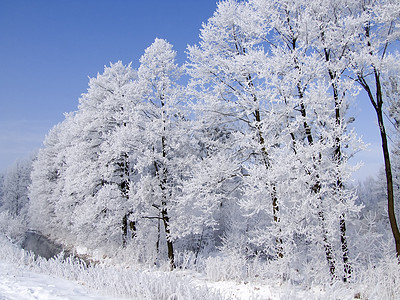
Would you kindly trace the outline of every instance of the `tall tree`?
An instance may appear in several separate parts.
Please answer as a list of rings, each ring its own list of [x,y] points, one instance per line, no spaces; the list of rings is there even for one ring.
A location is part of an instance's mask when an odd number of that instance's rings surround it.
[[[130,120],[129,113],[135,109],[135,91],[134,82],[136,78],[136,72],[129,66],[124,66],[121,61],[104,68],[104,73],[90,79],[88,92],[82,95],[75,118],[76,119],[78,139],[68,153],[68,168],[66,176],[66,194],[65,199],[77,203],[79,209],[75,209],[73,230],[81,240],[87,240],[89,233],[92,245],[103,243],[106,237],[109,243],[124,244],[126,239],[123,221],[129,210],[127,198],[127,189],[129,176],[127,147],[122,148],[123,144],[117,140],[116,135]]]
[[[339,171],[347,158],[344,152],[344,147],[347,142],[346,133],[348,124],[353,119],[349,118],[345,118],[349,104],[348,94],[356,94],[353,82],[344,75],[349,63],[348,54],[350,50],[350,46],[357,32],[351,29],[348,23],[352,20],[351,13],[350,2],[346,1],[315,1],[310,4],[309,14],[315,28],[316,28],[315,35],[314,47],[320,55],[324,66],[327,79],[330,85],[330,91],[334,108],[334,144],[332,158],[336,165],[336,174],[333,174],[334,179],[332,185],[335,193],[338,194],[339,199],[345,195],[344,178],[346,175]],[[346,225],[346,216],[344,212],[340,216],[339,225],[341,238],[342,258],[344,266],[344,273],[343,280],[346,282],[351,273],[351,268],[349,260],[349,249],[347,240]],[[344,198],[339,201],[343,204],[346,200]]]
[[[177,82],[182,74],[181,68],[175,62],[176,52],[172,49],[172,45],[163,39],[155,39],[154,43],[146,49],[144,54],[140,59],[141,64],[138,70],[138,85],[141,92],[141,102],[139,106],[140,122],[135,130],[138,134],[135,146],[137,152],[135,169],[140,178],[133,184],[132,193],[138,212],[142,218],[154,219],[159,221],[164,229],[167,253],[171,268],[175,268],[175,263],[173,239],[171,232],[171,225],[174,206],[181,189],[180,184],[187,163],[183,160],[186,155],[184,149],[186,138],[184,131],[185,115],[183,111],[184,104],[183,91]],[[159,247],[159,237],[156,245]],[[143,193],[146,188],[147,192]]]
[[[21,239],[26,231],[29,227],[29,215],[28,217],[29,206],[28,187],[31,181],[30,176],[34,154],[32,156],[26,159],[17,161],[5,172],[4,176],[0,182],[0,228],[2,232],[11,239],[17,242]]]
[[[32,175],[31,195],[33,199],[32,214],[37,227],[68,244],[74,244],[78,243],[89,248],[94,248],[107,241],[110,245],[117,246],[121,241],[121,222],[128,210],[126,192],[122,187],[127,179],[114,173],[120,173],[121,157],[125,159],[126,149],[121,148],[115,149],[122,144],[116,142],[114,147],[109,147],[109,142],[119,128],[124,127],[129,120],[129,113],[134,105],[132,94],[135,90],[131,85],[135,77],[135,72],[128,66],[124,66],[120,61],[105,68],[104,73],[94,78],[90,79],[88,92],[82,95],[77,112],[67,115],[65,120],[51,131],[45,142],[45,148],[41,150]],[[47,219],[47,224],[43,222]]]
[[[32,165],[34,157],[28,159],[16,161],[7,171],[4,176],[4,180],[2,183],[2,188],[3,194],[1,204],[1,210],[7,210],[10,215],[14,217],[20,216],[26,219],[28,211],[29,204],[28,191],[28,187],[31,181],[30,176]]]
[[[264,78],[260,78],[259,73],[266,55],[263,50],[257,47],[260,41],[257,37],[247,30],[246,18],[250,12],[248,7],[243,3],[235,1],[223,1],[218,4],[217,10],[204,26],[200,33],[201,41],[199,46],[189,47],[189,61],[188,65],[189,73],[192,77],[192,86],[201,92],[196,110],[202,118],[204,126],[218,126],[231,133],[228,142],[224,141],[220,144],[219,155],[225,155],[225,163],[230,165],[230,171],[221,178],[212,178],[217,182],[228,181],[235,177],[244,178],[250,190],[255,181],[247,180],[242,171],[254,163],[257,167],[262,166],[257,172],[261,171],[266,175],[271,169],[271,149],[275,142],[275,136],[279,129],[278,116],[274,113],[272,101],[269,101],[269,91],[265,86]],[[267,175],[260,186],[262,190],[255,195],[266,206],[269,201],[270,213],[276,228],[274,241],[275,247],[275,255],[282,256],[281,241],[279,237],[279,200],[277,196],[274,180],[267,179]]]
[[[398,257],[400,254],[400,233],[395,213],[395,209],[393,185],[393,172],[391,162],[387,130],[384,120],[384,105],[387,101],[384,92],[384,86],[388,78],[387,76],[393,68],[390,62],[399,60],[398,54],[391,51],[391,45],[397,41],[399,36],[400,9],[400,5],[398,1],[386,0],[388,1],[362,1],[358,2],[357,12],[353,16],[357,22],[359,33],[359,39],[352,45],[351,62],[355,81],[358,82],[366,93],[376,115],[382,146],[382,151],[384,160],[387,189],[387,205],[390,224],[395,243],[395,247]]]
[[[72,208],[59,216],[57,212],[57,203],[62,197],[62,191],[64,191],[66,162],[66,152],[73,142],[73,138],[68,134],[72,132],[71,124],[73,121],[73,115],[69,114],[63,122],[53,127],[46,136],[43,148],[39,150],[37,159],[33,162],[31,176],[32,181],[29,187],[29,191],[30,205],[29,212],[31,227],[54,239],[62,239],[65,237],[70,237],[69,233],[71,229],[68,225],[70,222],[67,218],[71,216]]]
[[[329,94],[340,91],[332,83],[327,66],[326,57],[317,54],[315,41],[319,39],[320,30],[310,15],[310,4],[305,2],[255,0],[247,2],[221,1],[216,12],[203,27],[199,46],[189,47],[189,73],[192,77],[192,85],[200,94],[197,106],[205,124],[217,124],[221,127],[230,128],[230,147],[224,148],[221,142],[218,153],[230,166],[230,172],[221,178],[216,177],[215,182],[221,182],[236,177],[241,194],[239,201],[242,207],[254,216],[261,213],[265,219],[250,230],[256,232],[252,241],[264,245],[266,252],[271,253],[271,245],[274,245],[274,256],[284,259],[285,253],[300,260],[301,235],[310,243],[303,245],[308,247],[316,242],[323,247],[330,276],[335,279],[337,271],[336,240],[342,240],[343,263],[348,262],[344,224],[344,212],[354,210],[354,193],[331,187],[347,179],[350,174],[346,158],[340,147],[353,141],[355,136],[348,133],[344,119],[346,105],[344,99]]]

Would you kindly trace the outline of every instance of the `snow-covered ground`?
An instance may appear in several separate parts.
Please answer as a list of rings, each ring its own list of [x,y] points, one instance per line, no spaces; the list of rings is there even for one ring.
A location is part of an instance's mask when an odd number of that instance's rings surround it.
[[[0,300],[28,300],[32,299],[45,300],[79,300],[90,299],[101,300],[108,299],[112,300],[123,299],[140,299],[138,298],[131,298],[113,297],[109,295],[101,295],[103,292],[93,290],[85,286],[85,283],[65,279],[55,276],[28,270],[22,266],[16,266],[10,263],[0,262]],[[245,282],[243,283],[236,283],[231,281],[211,282],[194,276],[190,279],[193,286],[202,287],[207,286],[208,290],[215,291],[217,299],[252,299],[256,300],[267,299],[273,300],[278,299],[320,299],[316,295],[324,298],[323,294],[317,293],[307,294],[299,290],[290,290],[283,287],[276,289],[272,292],[270,287]],[[169,297],[163,299],[180,300],[187,300],[172,293]],[[143,295],[143,299],[158,299],[147,295]],[[156,271],[154,276],[157,276]]]
[[[101,300],[108,299],[112,300],[125,299],[133,299],[131,298],[124,298],[108,296],[100,296],[101,292],[92,290],[86,287],[84,283],[80,283],[50,275],[27,270],[23,268],[14,265],[10,263],[0,262],[0,300],[28,300],[32,299],[45,300],[81,300],[88,299]],[[231,297],[239,299],[260,299],[261,294],[264,296],[272,296],[269,290],[264,287],[259,287],[248,284],[236,284],[233,282],[223,282],[219,283],[208,283],[209,287],[218,291],[222,291],[228,300]],[[200,280],[196,280],[193,282],[200,286],[206,284]],[[266,297],[265,299],[276,299],[276,298]],[[170,299],[177,299],[172,297]]]
[[[345,285],[339,281],[330,285],[314,285],[306,287],[300,284],[291,284],[287,282],[257,280],[253,281],[233,280],[223,280],[215,278],[209,274],[186,270],[165,271],[161,268],[150,268],[135,266],[130,267],[105,264],[100,264],[89,267],[73,259],[64,259],[60,257],[48,260],[41,258],[35,260],[33,254],[27,252],[12,244],[8,239],[0,235],[0,300],[62,299],[66,300],[95,299],[180,300],[278,300],[285,299],[289,300],[314,299],[387,299],[394,300],[399,299],[398,294],[399,290],[397,277],[391,273],[398,269],[397,261],[389,261],[384,267],[373,269],[371,274],[366,274],[367,278],[363,283]],[[214,276],[219,272],[223,272],[218,264],[214,262]]]
[[[84,284],[60,278],[56,276],[48,275],[27,270],[25,270],[10,263],[0,262],[0,300],[28,300],[32,299],[45,300],[77,300],[92,299],[97,300],[112,299],[130,299],[128,298],[119,298],[108,296],[101,296],[100,292],[89,289]],[[194,284],[199,286],[207,284],[209,288],[220,292],[224,299],[280,299],[279,294],[274,294],[265,286],[256,285],[248,283],[244,283],[238,284],[234,282],[205,282],[201,280],[193,280]],[[172,296],[171,299],[179,299]]]
[[[110,300],[135,299],[140,300],[140,298],[130,298],[114,297],[107,295],[102,295],[101,291],[95,291],[85,286],[85,284],[51,275],[25,270],[10,263],[0,262],[0,300],[29,300],[33,299],[42,300],[83,300],[87,299],[98,300]],[[206,281],[200,278],[196,279],[192,277],[192,283],[196,286],[202,286],[206,285],[211,290],[215,290],[221,299],[254,300],[303,299],[351,299],[351,295],[328,295],[320,291],[315,290],[307,292],[300,289],[293,289],[293,286],[289,287],[272,288],[267,286],[259,285],[251,283],[237,283],[229,281],[215,282]],[[165,299],[176,300],[185,300],[187,299],[172,295]],[[148,298],[147,295],[143,295],[143,299],[157,299],[155,298]]]
[[[110,299],[124,299],[122,298],[113,298],[109,296],[100,296],[79,283],[57,277],[21,269],[12,264],[8,263],[0,262],[0,300],[26,300],[30,299],[47,300],[67,300],[94,299],[99,300]]]
[[[64,260],[61,256],[48,260],[41,258],[35,259],[33,254],[25,251],[14,245],[4,236],[0,234],[0,300],[7,299],[100,299],[150,299],[181,300],[186,299],[199,300],[207,299],[214,300],[227,299],[219,293],[205,287],[192,284],[190,279],[184,276],[177,275],[176,272],[165,272],[155,269],[143,269],[101,265],[89,267],[73,259]]]

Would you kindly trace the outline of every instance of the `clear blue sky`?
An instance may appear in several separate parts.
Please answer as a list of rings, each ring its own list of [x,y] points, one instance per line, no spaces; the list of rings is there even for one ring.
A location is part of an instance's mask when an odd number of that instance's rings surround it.
[[[88,84],[88,76],[96,76],[97,72],[102,72],[104,65],[121,60],[126,64],[132,61],[137,68],[139,58],[156,37],[167,39],[178,53],[178,59],[182,64],[185,60],[185,50],[188,44],[197,44],[200,26],[213,14],[216,7],[216,0],[142,0],[0,0],[0,172],[4,170],[18,158],[26,156],[33,150],[41,146],[44,136],[52,126],[63,120],[63,113],[76,110],[80,94],[86,91]]]
[[[185,52],[187,44],[197,44],[201,24],[211,17],[216,7],[216,0],[26,0],[0,0],[0,173],[17,159],[26,157],[31,152],[41,146],[45,135],[52,126],[63,120],[63,113],[76,110],[80,94],[86,91],[88,84],[88,76],[96,76],[97,72],[102,72],[104,65],[120,60],[127,64],[132,61],[137,68],[139,58],[156,37],[167,39],[178,53],[178,61],[182,64],[186,60]],[[367,142],[372,143],[372,150],[379,150],[374,117],[369,109],[358,107],[360,119],[356,123],[357,128]],[[368,173],[373,173],[381,162],[380,153],[373,151],[359,154],[356,160],[363,159],[367,166],[359,174],[362,179]]]

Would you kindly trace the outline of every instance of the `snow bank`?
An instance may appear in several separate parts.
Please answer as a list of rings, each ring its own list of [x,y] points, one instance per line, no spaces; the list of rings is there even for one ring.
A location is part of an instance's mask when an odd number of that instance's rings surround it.
[[[212,300],[221,299],[237,300],[244,299],[248,300],[313,299],[396,299],[400,293],[400,267],[396,258],[388,256],[373,267],[367,268],[360,274],[353,274],[358,277],[354,282],[346,284],[339,281],[324,285],[306,286],[283,281],[269,280],[257,277],[242,280],[229,265],[235,263],[231,258],[229,262],[221,258],[205,261],[206,267],[203,274],[190,270],[162,271],[156,268],[144,268],[97,264],[89,267],[82,261],[70,257],[65,259],[62,253],[58,256],[48,260],[41,258],[36,258],[33,253],[25,251],[11,243],[8,239],[0,234],[0,299],[118,299],[116,298],[170,300],[203,299]]]
[[[30,281],[36,286],[32,289],[21,287],[21,289],[16,288],[21,280],[15,279],[15,275],[6,273],[2,275],[3,282],[1,291],[6,293],[13,294],[20,292],[22,297],[33,296],[44,284],[41,275],[31,275],[36,273],[48,275],[56,276],[56,282],[63,278],[73,281],[105,295],[112,296],[127,297],[135,299],[161,299],[170,300],[187,299],[200,300],[207,299],[214,300],[227,299],[219,293],[210,289],[205,286],[196,286],[192,284],[188,278],[180,277],[172,272],[161,272],[138,270],[128,268],[105,266],[100,264],[89,267],[82,261],[71,258],[64,259],[62,254],[52,259],[35,258],[34,254],[18,248],[3,236],[0,236],[0,243],[2,250],[0,253],[0,260],[7,265],[12,265],[24,272],[29,270],[28,276],[34,278],[40,276],[37,281]],[[10,276],[14,279],[14,281],[7,281]],[[39,299],[47,299],[44,297],[39,297]],[[63,282],[59,284],[63,287]],[[12,297],[5,299],[15,299]],[[7,285],[11,288],[6,289]]]

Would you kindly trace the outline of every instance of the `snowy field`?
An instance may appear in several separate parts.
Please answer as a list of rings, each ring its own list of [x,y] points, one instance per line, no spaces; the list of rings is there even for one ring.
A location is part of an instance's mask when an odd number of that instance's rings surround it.
[[[87,268],[82,264],[71,260],[64,261],[59,258],[47,260],[39,258],[35,260],[32,254],[20,249],[3,236],[0,237],[0,300],[41,299],[159,299],[269,299],[299,299],[303,297],[288,297],[290,293],[282,294],[283,290],[278,293],[273,294],[268,287],[250,284],[246,282],[238,283],[232,281],[214,282],[206,279],[203,275],[193,272],[185,271],[163,272],[155,270],[133,270],[125,268],[98,266]]]
[[[101,291],[95,291],[86,287],[84,283],[80,283],[73,281],[64,279],[51,275],[43,274],[17,268],[12,264],[8,263],[0,263],[0,300],[20,300],[24,299],[57,300],[64,300],[69,299],[73,300],[88,299],[133,299],[124,297],[114,297],[107,295],[101,297]],[[225,294],[229,294],[240,299],[261,299],[261,295],[265,296],[265,299],[279,299],[272,296],[268,289],[250,285],[229,283],[222,283],[208,284],[218,290],[225,290]],[[198,285],[204,285],[204,282],[197,281]],[[172,295],[167,299],[178,299]]]
[[[274,300],[285,299],[289,300],[304,299],[310,300],[315,299],[386,299],[394,300],[399,299],[398,272],[399,267],[395,260],[389,260],[384,264],[364,273],[359,282],[344,284],[339,281],[328,285],[313,285],[295,284],[287,282],[268,280],[226,280],[217,278],[230,270],[222,268],[218,260],[213,260],[212,265],[207,272],[198,272],[190,270],[163,271],[166,269],[140,266],[122,266],[101,263],[88,267],[83,263],[70,258],[64,259],[58,257],[48,260],[41,258],[35,259],[33,254],[19,248],[2,235],[0,235],[0,300],[57,299],[73,300],[82,299],[115,299],[200,300]]]
[[[0,235],[0,243],[2,251],[0,253],[0,300],[41,299],[150,299],[167,299],[172,300],[185,299],[252,299],[256,300],[267,299],[354,299],[354,291],[346,290],[342,286],[328,290],[318,287],[307,289],[287,284],[269,285],[251,282],[223,281],[215,281],[202,274],[191,271],[162,271],[155,269],[131,269],[112,266],[103,266],[85,267],[81,264],[71,260],[51,259],[34,259],[33,255],[24,251],[13,245],[4,237]]]
[[[13,264],[1,262],[0,265],[0,300],[7,300],[40,299],[58,300],[65,299],[77,300],[82,299],[124,299],[122,298],[113,298],[109,296],[100,296],[84,287],[84,285],[68,280],[49,275],[19,269]]]
[[[84,283],[63,279],[53,275],[49,275],[21,269],[10,263],[1,262],[0,265],[0,300],[22,300],[26,299],[53,300],[65,300],[69,299],[73,300],[88,299],[138,299],[140,298],[115,297],[108,295],[101,295],[103,291],[97,291],[87,288]],[[246,283],[236,284],[233,282],[218,282],[207,284],[212,289],[219,291],[224,295],[221,299],[300,299],[301,293],[289,293],[289,291],[284,292],[284,290],[274,294],[266,287]],[[173,294],[165,299],[185,299]],[[204,281],[198,280],[192,281],[200,286],[206,284]],[[303,294],[304,299],[309,299],[306,294]],[[144,299],[151,299],[143,295]]]

